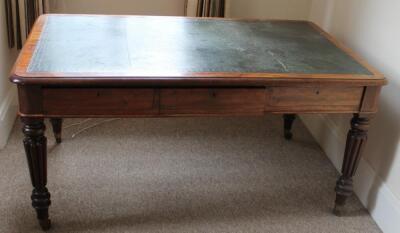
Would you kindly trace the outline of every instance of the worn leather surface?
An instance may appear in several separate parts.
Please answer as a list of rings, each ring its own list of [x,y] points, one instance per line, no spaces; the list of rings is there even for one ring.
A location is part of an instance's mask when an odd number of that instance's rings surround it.
[[[128,73],[135,75],[169,75],[196,72],[226,72],[259,73],[353,74],[370,74],[370,72],[330,42],[315,29],[306,22],[276,21],[242,21],[178,18],[172,17],[141,17],[52,15],[48,17],[27,72],[103,73],[107,74]]]

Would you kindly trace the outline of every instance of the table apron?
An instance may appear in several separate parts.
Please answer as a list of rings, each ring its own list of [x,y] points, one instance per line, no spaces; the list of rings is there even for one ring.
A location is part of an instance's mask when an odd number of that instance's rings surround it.
[[[310,86],[298,87],[286,86],[264,87],[214,87],[142,88],[120,88],[112,87],[108,88],[70,87],[61,88],[59,87],[19,86],[20,116],[43,117],[161,117],[174,116],[255,115],[262,115],[266,113],[357,113],[361,112],[370,113],[376,112],[377,99],[379,95],[380,87],[368,87],[350,86],[346,87],[336,86]]]

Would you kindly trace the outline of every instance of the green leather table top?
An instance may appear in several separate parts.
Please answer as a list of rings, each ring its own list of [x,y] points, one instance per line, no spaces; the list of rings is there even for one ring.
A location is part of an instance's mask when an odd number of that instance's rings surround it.
[[[105,74],[122,73],[131,73],[137,75],[170,75],[188,73],[221,72],[256,73],[287,73],[310,74],[352,74],[371,75],[369,71],[323,36],[320,32],[307,22],[289,21],[258,21],[201,19],[177,17],[141,17],[66,15],[49,15],[43,28],[40,38],[28,67],[27,73],[101,73]]]

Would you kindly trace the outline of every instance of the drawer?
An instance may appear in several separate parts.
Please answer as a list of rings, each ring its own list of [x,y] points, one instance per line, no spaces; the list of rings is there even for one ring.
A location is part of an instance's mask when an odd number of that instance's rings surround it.
[[[273,87],[267,89],[268,98],[267,103],[266,110],[272,112],[359,112],[364,90],[364,87]]]
[[[160,94],[160,113],[167,115],[238,115],[260,115],[264,113],[265,101],[265,88],[192,88],[188,89],[184,88],[172,88],[170,89],[161,89]]]
[[[156,101],[154,89],[139,88],[135,89],[127,88],[43,88],[43,111],[45,115],[51,115],[78,116],[82,115],[91,116],[108,116],[141,115],[149,115],[158,114],[158,104]]]

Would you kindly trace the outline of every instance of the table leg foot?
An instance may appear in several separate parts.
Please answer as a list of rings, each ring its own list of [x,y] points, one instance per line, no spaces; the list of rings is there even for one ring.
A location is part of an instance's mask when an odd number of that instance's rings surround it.
[[[45,231],[50,230],[51,226],[51,220],[49,219],[45,219],[43,220],[39,220],[39,223],[43,231]]]
[[[284,120],[284,135],[285,139],[290,140],[294,137],[293,136],[292,131],[291,133],[293,123],[296,118],[296,115],[294,114],[284,114],[283,118]]]
[[[348,192],[344,195],[336,193],[336,198],[334,207],[333,211],[334,215],[335,215],[339,217],[343,216],[345,204],[347,199],[352,193],[352,187],[351,185],[351,189],[347,191]],[[336,188],[336,192],[341,192],[337,189],[339,188]]]
[[[52,125],[54,136],[58,144],[62,142],[62,118],[51,118],[50,121]]]
[[[32,200],[32,205],[36,211],[38,220],[40,225],[43,230],[47,230],[51,228],[51,223],[49,217],[48,209],[51,203],[50,198],[50,194],[47,189],[48,188],[44,188],[40,190],[36,189],[33,190],[31,198]]]
[[[343,212],[344,206],[336,205],[335,203],[335,206],[333,210],[333,214],[338,217],[342,217],[343,216]]]

